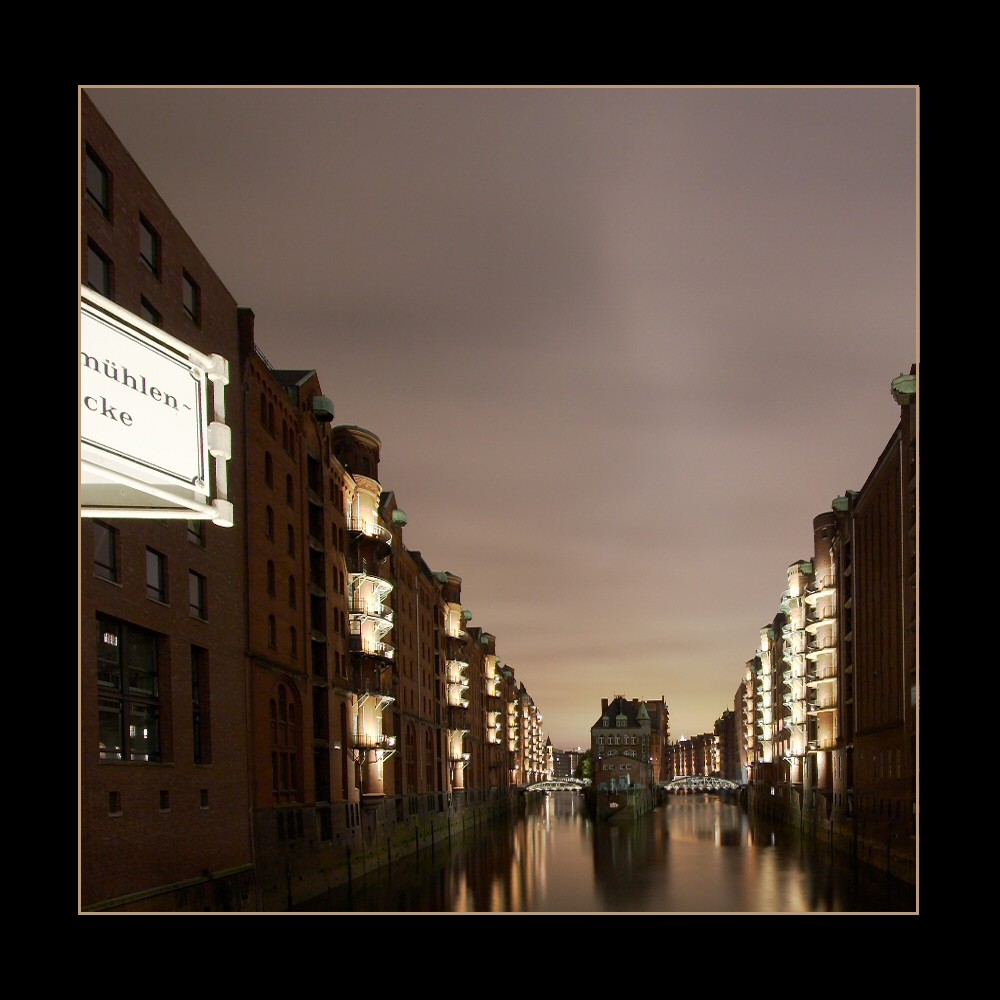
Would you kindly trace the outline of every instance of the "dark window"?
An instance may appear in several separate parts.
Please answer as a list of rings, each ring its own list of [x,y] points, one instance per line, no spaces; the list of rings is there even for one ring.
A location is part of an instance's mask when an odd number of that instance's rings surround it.
[[[264,478],[265,484],[269,487],[273,487],[273,461],[269,452],[265,452],[264,461]]]
[[[110,260],[94,242],[88,240],[87,255],[87,273],[86,284],[95,291],[107,298],[111,298],[111,283],[112,265]]]
[[[207,579],[202,575],[190,570],[189,575],[189,605],[191,615],[202,620],[207,620]]]
[[[297,775],[299,735],[295,702],[284,684],[279,684],[276,695],[270,702],[271,729],[272,785],[273,796],[276,801],[295,801],[297,797]]]
[[[294,508],[294,488],[292,476],[289,473],[286,477],[286,499],[288,506]]]
[[[266,568],[266,581],[267,593],[271,596],[275,596],[276,592],[276,585],[275,566],[273,561],[268,560]]]
[[[145,297],[141,297],[140,302],[140,316],[147,322],[158,327],[162,327],[163,323],[162,316]]]
[[[267,634],[269,648],[276,649],[276,621],[274,615],[268,615]]]
[[[108,618],[97,616],[97,650],[100,758],[105,760],[160,761],[158,639],[154,633]]]
[[[94,559],[95,575],[103,579],[118,583],[119,575],[118,544],[118,531],[103,522],[94,521]]]
[[[106,218],[110,218],[110,173],[90,147],[86,148],[85,167],[85,180],[87,197],[102,213]]]
[[[201,319],[201,305],[200,288],[185,270],[183,274],[183,307],[188,316],[196,325],[200,325]]]
[[[265,513],[265,525],[266,537],[272,541],[274,538],[274,514],[273,509],[267,505]]]
[[[160,237],[144,217],[140,216],[139,247],[141,260],[153,275],[160,277]]]
[[[296,608],[296,582],[294,576],[290,575],[288,579],[288,603],[291,608]]]
[[[289,525],[287,527],[287,550],[289,555],[295,555],[295,535],[293,526]]]
[[[204,548],[205,544],[205,521],[201,519],[187,521],[187,535],[189,542]]]
[[[192,719],[194,758],[196,764],[211,764],[209,680],[209,669],[208,650],[192,645],[191,652],[192,697]]]
[[[297,629],[292,625],[289,632],[290,648],[290,654],[291,658],[296,659],[297,657]]]
[[[159,806],[161,812],[166,812],[170,810],[170,794],[168,790],[161,790],[159,794]]]
[[[146,553],[146,567],[147,597],[167,604],[168,594],[167,589],[166,558],[163,554],[147,548]]]

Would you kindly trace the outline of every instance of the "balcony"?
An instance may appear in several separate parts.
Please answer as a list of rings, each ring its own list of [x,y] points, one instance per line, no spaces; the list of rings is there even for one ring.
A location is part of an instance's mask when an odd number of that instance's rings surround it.
[[[810,715],[815,715],[832,712],[836,711],[838,707],[837,702],[832,699],[824,699],[823,701],[819,701],[809,704],[808,711]]]
[[[372,750],[390,750],[395,748],[396,736],[379,733],[356,733],[351,736],[350,746],[354,749],[367,751]]]
[[[386,630],[392,627],[394,612],[383,605],[376,598],[366,598],[357,594],[352,594],[348,601],[350,614],[359,618],[374,620],[383,625]]]
[[[393,646],[387,643],[362,636],[354,631],[355,623],[360,626],[360,622],[351,621],[350,649],[352,653],[358,653],[391,661],[394,657],[395,650]]]
[[[824,655],[829,654],[835,654],[837,651],[837,642],[828,642],[822,645],[818,645],[808,650],[805,655],[809,660],[815,660]]]
[[[346,515],[347,530],[355,536],[365,536],[388,547],[391,547],[392,535],[388,529],[381,525],[373,518],[366,518],[362,516]]]

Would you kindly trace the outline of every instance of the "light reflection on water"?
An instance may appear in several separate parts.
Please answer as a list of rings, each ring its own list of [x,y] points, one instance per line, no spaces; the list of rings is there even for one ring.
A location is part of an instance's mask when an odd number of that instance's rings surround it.
[[[357,881],[298,910],[412,913],[827,913],[916,912],[915,888],[869,868],[766,821],[752,820],[735,801],[707,794],[677,796],[633,824],[617,826],[590,820],[579,792],[528,795],[524,817],[467,831]]]

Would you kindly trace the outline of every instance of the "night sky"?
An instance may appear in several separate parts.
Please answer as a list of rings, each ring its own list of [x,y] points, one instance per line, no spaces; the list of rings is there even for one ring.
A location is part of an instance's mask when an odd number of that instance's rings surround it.
[[[463,604],[534,698],[555,747],[587,746],[604,697],[666,698],[673,739],[709,731],[732,701],[763,626],[776,615],[789,563],[812,556],[812,521],[838,494],[861,487],[899,420],[889,382],[917,360],[917,90],[912,86],[869,88],[92,88],[83,86],[235,299],[255,312],[257,343],[274,368],[315,369],[340,423],[364,426],[383,440],[380,481],[410,518],[403,540],[432,566],[461,576]]]

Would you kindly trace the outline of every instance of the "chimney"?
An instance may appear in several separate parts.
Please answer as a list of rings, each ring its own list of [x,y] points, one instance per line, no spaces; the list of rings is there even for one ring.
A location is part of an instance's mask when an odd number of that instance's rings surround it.
[[[602,715],[607,714],[608,704],[608,698],[602,698]]]

